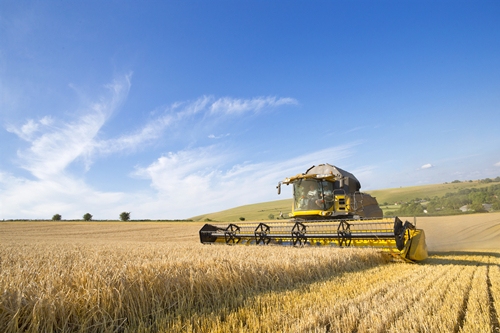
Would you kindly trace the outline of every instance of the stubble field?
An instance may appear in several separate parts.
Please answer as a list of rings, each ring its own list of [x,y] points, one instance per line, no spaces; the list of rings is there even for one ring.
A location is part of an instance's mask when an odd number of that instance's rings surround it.
[[[373,249],[253,246],[223,246],[199,244],[198,233],[201,223],[39,222],[0,222],[0,331],[7,332],[360,332],[500,332],[500,213],[455,217],[423,218],[417,221],[418,226],[425,229],[431,257],[421,264],[396,263]]]

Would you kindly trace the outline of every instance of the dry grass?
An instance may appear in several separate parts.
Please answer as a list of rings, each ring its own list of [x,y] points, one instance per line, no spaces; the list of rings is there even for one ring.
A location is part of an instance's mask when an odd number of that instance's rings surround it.
[[[436,252],[423,264],[393,263],[371,249],[302,248],[251,246],[204,246],[198,243],[199,224],[155,223],[0,223],[0,331],[13,332],[290,332],[498,332],[500,313],[500,250],[481,251]],[[436,237],[431,227],[427,237]]]
[[[122,330],[133,330],[156,331],[162,327],[169,330],[175,327],[180,331],[196,317],[216,313],[221,316],[242,306],[245,300],[265,292],[283,290],[325,279],[348,272],[361,270],[386,262],[377,252],[354,249],[329,249],[309,248],[204,246],[197,243],[141,243],[131,246],[131,240],[122,243],[116,240],[106,245],[100,239],[83,244],[73,244],[69,242],[58,242],[40,238],[31,244],[4,243],[0,250],[0,288],[3,292],[0,299],[0,331],[6,332],[27,331],[31,332],[52,331],[111,332]]]

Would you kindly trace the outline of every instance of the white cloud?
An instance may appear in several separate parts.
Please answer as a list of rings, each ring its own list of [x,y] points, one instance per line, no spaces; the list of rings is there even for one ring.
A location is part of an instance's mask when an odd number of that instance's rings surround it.
[[[90,187],[82,180],[60,173],[57,177],[35,180],[14,177],[8,174],[0,172],[0,186],[1,218],[50,218],[58,212],[65,219],[81,219],[84,213],[92,213],[95,219],[116,219],[121,211],[132,211],[132,218],[166,219],[185,218],[246,204],[287,198],[291,198],[291,188],[284,186],[281,196],[278,196],[275,187],[280,180],[304,171],[314,164],[334,161],[340,164],[352,155],[354,144],[321,150],[286,160],[261,162],[233,162],[239,158],[234,151],[223,149],[217,145],[180,151],[162,156],[148,166],[136,169],[134,176],[149,180],[153,191],[137,193],[103,192]],[[330,161],[324,161],[326,155]]]
[[[53,123],[53,119],[49,116],[45,116],[38,121],[34,121],[33,119],[28,119],[25,124],[24,124],[19,128],[13,125],[7,125],[6,129],[7,131],[16,134],[20,138],[26,141],[32,141],[36,133],[45,129],[44,127],[49,126]]]
[[[135,210],[143,216],[150,218],[186,218],[204,213],[213,212],[245,204],[282,199],[291,197],[290,189],[284,188],[282,196],[278,196],[275,187],[280,180],[304,171],[311,166],[315,164],[332,162],[339,163],[353,154],[353,144],[344,146],[333,147],[290,159],[274,162],[259,162],[233,163],[227,162],[236,159],[233,152],[223,150],[218,146],[212,146],[182,151],[168,154],[159,158],[148,166],[143,168],[137,168],[134,175],[142,178],[149,179],[157,194],[154,198],[137,206]],[[330,161],[324,161],[326,155]]]
[[[500,167],[500,162],[498,162],[494,164],[496,167]]]
[[[8,131],[15,134],[22,139],[26,141],[30,141],[35,132],[38,130],[39,126],[38,122],[37,124],[33,119],[28,119],[26,123],[19,128],[15,128],[17,127],[11,125],[7,126],[7,131]]]
[[[191,102],[176,102],[165,109],[162,115],[151,120],[142,127],[133,133],[110,139],[93,142],[92,149],[96,152],[107,154],[129,150],[133,150],[147,142],[151,142],[162,136],[166,129],[173,125],[177,126],[184,121],[191,121],[190,126],[193,126],[193,116],[200,114],[207,116],[213,115],[215,113],[240,115],[246,112],[256,112],[268,107],[277,107],[283,105],[292,105],[297,104],[296,100],[292,98],[261,97],[249,99],[237,99],[227,97],[216,99],[212,96],[203,96]],[[230,135],[229,134],[217,136],[213,134],[208,137],[211,139],[217,139]]]
[[[173,117],[166,115],[148,123],[133,134],[123,135],[117,138],[96,141],[91,148],[100,153],[107,154],[128,150],[133,150],[135,149],[144,143],[154,140],[160,137],[166,128],[173,122]]]
[[[125,194],[117,192],[102,192],[94,190],[83,182],[64,175],[60,175],[51,179],[35,180],[30,180],[0,173],[0,198],[2,219],[16,219],[23,218],[50,219],[54,214],[58,213],[62,215],[63,219],[81,219],[84,213],[91,212],[97,219],[101,216],[106,216],[118,218],[119,213],[128,206],[124,204]]]
[[[250,99],[238,99],[230,98],[224,97],[226,98],[221,98],[212,103],[210,107],[211,114],[219,113],[226,114],[239,114],[250,111],[257,112],[265,108],[271,107],[275,107],[283,105],[296,105],[297,103],[296,99],[290,98],[262,97]]]
[[[98,102],[91,105],[84,110],[84,114],[75,120],[68,122],[59,121],[57,125],[55,120],[50,116],[43,117],[38,123],[30,119],[20,128],[9,126],[8,131],[16,134],[22,139],[30,142],[31,146],[26,150],[18,151],[18,155],[22,168],[26,169],[39,179],[46,179],[54,176],[58,177],[70,163],[79,157],[88,157],[94,145],[93,141],[100,129],[111,114],[127,96],[130,86],[129,75],[106,86],[111,93],[107,98],[103,98]]]
[[[40,118],[40,122],[42,125],[49,126],[53,123],[53,118],[50,116],[46,116],[41,119]]]
[[[219,139],[230,136],[230,134],[228,133],[224,134],[218,135],[211,134],[207,137],[210,139]]]
[[[230,163],[237,158],[234,152],[224,150],[219,146],[213,146],[189,149],[167,154],[159,158],[147,167],[136,169],[134,175],[151,181],[151,189],[142,194],[113,192],[102,192],[91,187],[83,181],[66,172],[69,165],[81,157],[89,167],[96,153],[108,154],[135,148],[146,142],[158,140],[169,126],[181,126],[180,122],[193,123],[207,120],[213,113],[240,115],[247,112],[255,113],[267,108],[297,103],[294,99],[273,97],[245,99],[233,99],[228,97],[216,99],[212,96],[203,96],[192,102],[178,102],[165,109],[161,115],[150,121],[133,133],[104,140],[98,138],[104,124],[126,98],[131,87],[130,74],[115,80],[106,87],[108,94],[78,111],[80,115],[69,121],[50,115],[35,120],[30,118],[20,126],[8,126],[7,130],[29,143],[29,147],[18,151],[19,165],[30,172],[37,179],[29,179],[0,172],[0,194],[2,218],[49,218],[56,213],[62,214],[64,218],[80,218],[86,212],[90,212],[97,218],[116,218],[119,211],[134,211],[136,218],[163,218],[186,217],[205,212],[261,200],[263,193],[275,193],[273,189],[278,180],[295,173],[299,165],[301,169],[309,166],[306,160],[316,161],[318,157],[331,154],[331,150],[305,156],[277,164],[261,163]],[[225,138],[228,134],[210,135],[211,139]],[[197,120],[192,117],[202,114]]]
[[[421,169],[428,169],[434,167],[432,164],[428,163],[429,164],[425,164],[421,166]]]
[[[170,110],[175,111],[180,108],[181,109],[177,114],[177,120],[184,119],[186,117],[197,114],[205,110],[206,110],[207,106],[211,103],[214,98],[213,96],[203,96],[192,102],[177,102],[173,104]]]
[[[216,145],[211,147],[199,148],[172,153],[166,155],[159,158],[154,162],[145,168],[137,168],[135,175],[151,180],[152,187],[169,196],[177,196],[180,191],[190,195],[192,187],[204,190],[214,172],[214,166],[224,163],[224,160],[229,157],[217,150]]]

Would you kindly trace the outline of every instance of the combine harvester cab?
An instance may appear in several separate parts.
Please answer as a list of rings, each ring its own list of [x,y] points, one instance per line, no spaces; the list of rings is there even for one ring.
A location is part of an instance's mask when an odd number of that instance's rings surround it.
[[[407,221],[403,223],[398,217],[390,218],[382,218],[383,214],[375,198],[368,194],[359,192],[361,185],[353,174],[329,164],[323,164],[309,168],[305,173],[286,179],[278,184],[278,194],[280,194],[282,184],[293,185],[293,199],[291,219],[286,221],[258,222],[219,224],[205,224],[199,232],[201,244],[221,243],[232,245],[240,244],[247,245],[265,245],[270,244],[300,246],[335,246],[342,247],[349,246],[377,248],[409,261],[420,261],[427,258],[427,250],[424,231]]]

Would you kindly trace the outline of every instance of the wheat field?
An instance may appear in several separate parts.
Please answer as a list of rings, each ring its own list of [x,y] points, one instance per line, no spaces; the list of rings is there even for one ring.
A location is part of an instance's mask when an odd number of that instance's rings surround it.
[[[480,223],[475,220],[438,220],[442,227],[425,220],[419,222],[419,226],[425,228],[430,242],[431,257],[421,264],[396,263],[388,257],[372,249],[258,246],[236,246],[200,245],[198,238],[199,223],[42,222],[0,222],[0,331],[9,332],[500,332],[500,252],[495,232],[500,226],[500,214],[490,214]],[[456,242],[465,237],[467,247],[459,249]],[[475,242],[473,236],[488,238],[485,242]],[[439,241],[450,227],[449,236]],[[447,249],[454,240],[454,249]],[[465,232],[456,229],[459,224]],[[466,232],[472,226],[474,231]]]

